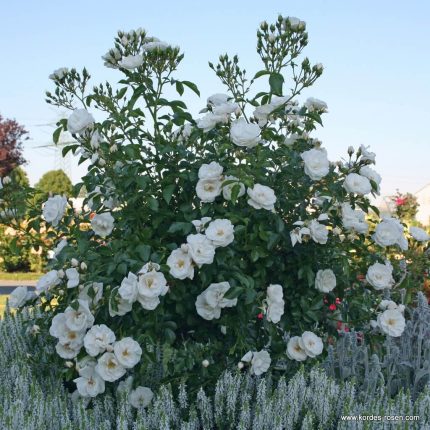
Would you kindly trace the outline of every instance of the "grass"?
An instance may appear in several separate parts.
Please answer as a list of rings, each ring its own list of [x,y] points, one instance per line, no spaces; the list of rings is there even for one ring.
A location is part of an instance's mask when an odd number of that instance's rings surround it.
[[[9,296],[7,295],[0,295],[0,317],[3,316],[6,306],[6,301]]]
[[[0,272],[0,280],[16,281],[31,280],[38,280],[42,275],[42,273],[32,272],[15,272],[11,273],[5,272]]]

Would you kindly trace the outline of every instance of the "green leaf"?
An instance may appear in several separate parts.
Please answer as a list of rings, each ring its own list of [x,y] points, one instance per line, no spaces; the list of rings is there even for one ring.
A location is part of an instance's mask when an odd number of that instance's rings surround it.
[[[60,127],[56,129],[53,134],[53,141],[56,145],[58,142],[62,131],[62,127]]]
[[[155,212],[157,212],[159,209],[159,203],[157,199],[153,197],[149,197],[148,200],[148,204],[151,210]]]
[[[191,232],[192,228],[192,224],[187,222],[176,222],[172,223],[167,232],[170,233],[175,233],[180,232],[184,234],[185,235]]]
[[[323,126],[322,119],[321,121],[321,116],[316,112],[309,112],[305,115],[315,121],[322,126]]]
[[[265,75],[270,74],[270,71],[266,70],[262,70],[258,71],[255,75],[252,80],[258,79],[260,77]]]
[[[117,100],[119,100],[123,98],[127,90],[127,87],[126,87],[122,88],[122,89],[118,91],[117,96],[116,95]]]
[[[200,90],[199,92],[197,85],[189,81],[182,81],[182,84],[188,87],[189,88],[199,96],[200,96]]]
[[[279,73],[274,72],[270,74],[269,81],[270,87],[273,94],[280,96],[282,95],[282,89],[284,80],[283,76]]]
[[[184,92],[184,86],[180,81],[176,81],[176,89],[178,93],[178,94],[182,96]]]
[[[148,261],[151,253],[151,248],[150,246],[145,244],[141,244],[136,247],[136,251],[141,259],[146,262]]]
[[[173,193],[176,187],[175,183],[170,185],[166,186],[163,190],[163,197],[167,204],[169,204],[171,200]]]
[[[242,293],[243,289],[244,288],[238,287],[232,287],[234,288],[230,288],[224,295],[224,298],[228,299],[232,299],[236,298]]]

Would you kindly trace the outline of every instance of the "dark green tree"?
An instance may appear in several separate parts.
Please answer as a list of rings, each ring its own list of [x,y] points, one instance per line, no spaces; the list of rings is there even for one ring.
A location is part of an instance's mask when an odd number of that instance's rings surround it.
[[[10,174],[12,181],[13,182],[22,187],[28,187],[29,185],[29,181],[28,176],[24,169],[20,168],[22,167],[16,167]]]
[[[49,171],[43,175],[39,181],[35,186],[37,190],[45,194],[53,193],[53,195],[58,194],[62,195],[64,194],[69,197],[72,195],[73,190],[73,186],[68,176],[64,172],[64,171],[62,169]]]

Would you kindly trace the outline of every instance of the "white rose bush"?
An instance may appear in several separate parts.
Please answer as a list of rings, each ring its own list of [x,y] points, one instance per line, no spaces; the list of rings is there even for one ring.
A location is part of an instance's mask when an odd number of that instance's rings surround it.
[[[147,35],[144,30],[117,33],[113,48],[103,57],[106,66],[116,70],[119,83],[91,86],[89,71],[62,68],[50,75],[56,90],[47,93],[47,103],[70,110],[69,117],[59,121],[54,141],[66,130],[77,140],[62,151],[76,153],[89,169],[74,191],[87,190],[83,211],[75,212],[64,196],[50,196],[43,206],[29,211],[29,230],[48,229],[55,256],[33,295],[22,289],[13,294],[10,305],[42,308],[43,316],[37,321],[41,333],[51,337],[58,355],[51,360],[73,363],[65,367],[64,378],[74,382],[81,397],[92,398],[133,376],[131,403],[136,407],[148,407],[153,397],[148,375],[156,375],[160,384],[184,379],[194,388],[215,381],[228,368],[258,376],[271,372],[278,378],[298,362],[315,363],[327,353],[327,346],[341,334],[340,326],[362,333],[372,343],[383,336],[400,337],[406,321],[398,306],[381,311],[380,302],[391,294],[397,302],[403,301],[399,286],[403,282],[402,253],[409,245],[405,226],[395,218],[378,219],[378,212],[368,198],[379,193],[380,176],[372,167],[376,157],[367,147],[349,148],[346,160],[330,162],[330,151],[314,135],[328,104],[303,94],[322,75],[323,67],[302,56],[309,39],[304,21],[279,16],[275,24],[262,23],[257,33],[257,51],[264,67],[249,77],[236,56],[221,55],[218,64],[208,63],[225,87],[225,94],[210,94],[199,115],[192,115],[180,97],[187,91],[200,95],[197,85],[174,77],[183,57],[179,48]],[[1,191],[3,204],[16,204],[6,184]],[[410,241],[429,239],[424,233],[412,229]],[[379,331],[370,326],[374,319]]]

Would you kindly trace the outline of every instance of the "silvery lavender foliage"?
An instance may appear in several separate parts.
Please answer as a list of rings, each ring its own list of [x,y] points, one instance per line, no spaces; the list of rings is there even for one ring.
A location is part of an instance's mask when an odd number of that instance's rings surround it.
[[[416,309],[406,309],[405,312],[409,313],[405,330],[401,337],[397,339],[386,336],[379,354],[370,354],[368,345],[358,337],[356,332],[343,333],[335,347],[330,346],[327,359],[324,365],[328,375],[341,381],[352,379],[363,382],[357,387],[363,400],[380,395],[386,391],[391,395],[398,393],[401,389],[411,391],[413,398],[417,397],[430,380],[430,309],[426,298],[422,293],[418,293]]]
[[[359,386],[348,380],[340,383],[333,379],[321,368],[314,368],[308,371],[302,369],[287,381],[284,377],[276,383],[268,376],[259,378],[251,377],[249,373],[225,372],[217,382],[214,396],[210,396],[202,390],[195,396],[187,392],[185,385],[181,384],[176,391],[168,385],[160,386],[149,408],[136,411],[129,405],[126,392],[108,392],[89,403],[83,399],[75,399],[62,384],[62,369],[50,361],[49,372],[31,358],[35,342],[41,350],[41,355],[48,357],[52,354],[52,346],[44,341],[44,336],[31,334],[31,316],[25,313],[15,316],[7,315],[0,323],[0,375],[2,382],[0,389],[0,428],[6,430],[18,429],[27,430],[160,430],[240,429],[245,430],[319,429],[330,430],[379,428],[384,429],[430,429],[430,387],[427,383],[415,397],[407,391],[402,391],[391,397],[385,387],[383,379],[378,380],[385,364],[385,359],[372,362],[373,358],[368,359],[368,375],[375,383],[370,390],[368,383],[364,396]],[[362,421],[342,421],[341,415],[420,415],[420,422],[372,423]],[[425,319],[416,315],[412,319],[411,333],[415,336],[421,333],[419,328]],[[409,347],[416,351],[417,340],[409,339]],[[403,340],[399,347],[399,356],[405,357]],[[424,332],[422,348],[427,349]],[[360,377],[358,363],[355,376]],[[421,369],[426,359],[421,359]]]

